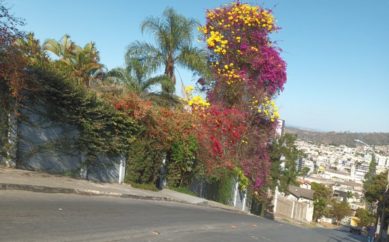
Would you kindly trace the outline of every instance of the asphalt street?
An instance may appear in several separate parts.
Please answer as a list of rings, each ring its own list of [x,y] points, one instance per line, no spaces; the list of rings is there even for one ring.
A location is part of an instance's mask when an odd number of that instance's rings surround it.
[[[0,241],[137,241],[145,241],[210,242],[247,242],[252,241],[275,242],[352,242],[363,241],[362,238],[343,231],[336,230],[303,228],[258,217],[218,209],[188,205],[170,202],[136,200],[127,198],[88,196],[61,194],[49,194],[18,191],[0,191]]]

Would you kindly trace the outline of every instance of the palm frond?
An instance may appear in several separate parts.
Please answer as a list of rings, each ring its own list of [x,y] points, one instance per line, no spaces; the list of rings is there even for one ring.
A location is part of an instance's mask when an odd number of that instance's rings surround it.
[[[164,16],[167,22],[167,28],[169,31],[171,46],[171,48],[177,50],[183,46],[190,46],[193,40],[194,30],[200,24],[195,20],[190,18],[186,18],[186,17],[175,12],[175,9],[169,8],[164,11]]]
[[[155,103],[155,104],[160,106],[171,107],[181,105],[181,101],[179,97],[175,95],[170,94],[165,92],[161,92],[159,93],[151,93],[148,95],[148,99],[149,99]]]
[[[61,56],[61,48],[59,43],[54,39],[47,39],[43,44],[43,49],[50,52],[59,57]]]
[[[126,64],[129,65],[135,60],[142,61],[144,65],[148,66],[151,72],[156,71],[164,62],[164,57],[162,53],[157,48],[150,44],[137,41],[128,46],[127,53],[126,52],[125,58]]]
[[[173,84],[170,83],[172,83],[169,77],[165,75],[161,75],[147,79],[144,83],[143,81],[142,87],[144,90],[148,90],[151,86],[158,84],[161,84],[161,86],[165,86],[166,87]]]
[[[191,70],[195,70],[196,74],[206,77],[210,76],[210,70],[207,61],[207,54],[206,50],[195,47],[192,47],[186,46],[181,49],[181,54],[177,57],[176,61],[181,65]]]

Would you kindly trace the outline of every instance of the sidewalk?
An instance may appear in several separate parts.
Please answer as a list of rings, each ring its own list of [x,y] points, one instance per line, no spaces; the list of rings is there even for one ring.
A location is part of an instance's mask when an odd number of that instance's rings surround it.
[[[207,206],[239,212],[240,210],[234,208],[226,205],[194,196],[189,195],[166,189],[157,192],[133,188],[128,184],[120,184],[98,183],[85,180],[71,178],[66,176],[54,175],[41,172],[7,168],[0,167],[0,190],[21,190],[48,193],[68,193],[84,195],[93,195],[112,196],[128,198],[165,201],[169,201],[195,205]]]

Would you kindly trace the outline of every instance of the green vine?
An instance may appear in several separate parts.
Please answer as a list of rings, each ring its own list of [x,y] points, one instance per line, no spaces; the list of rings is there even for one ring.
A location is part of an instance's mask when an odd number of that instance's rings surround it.
[[[34,88],[33,90],[25,93],[26,97],[22,105],[43,104],[47,107],[47,114],[49,119],[60,122],[76,126],[80,133],[78,140],[76,142],[77,147],[86,155],[85,166],[94,165],[99,154],[117,155],[121,154],[126,156],[132,142],[135,140],[140,128],[133,119],[114,109],[112,105],[97,97],[95,93],[86,89],[53,68],[48,63],[43,66],[33,66],[29,68],[29,80]]]

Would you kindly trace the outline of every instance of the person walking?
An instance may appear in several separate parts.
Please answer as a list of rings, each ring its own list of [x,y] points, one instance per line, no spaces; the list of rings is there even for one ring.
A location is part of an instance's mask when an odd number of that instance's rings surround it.
[[[374,242],[375,238],[375,227],[373,222],[371,225],[367,227],[367,242]]]

